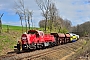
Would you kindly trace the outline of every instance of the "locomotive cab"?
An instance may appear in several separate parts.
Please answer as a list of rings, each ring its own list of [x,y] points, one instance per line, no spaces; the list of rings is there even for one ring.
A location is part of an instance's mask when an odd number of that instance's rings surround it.
[[[35,34],[37,36],[35,37],[44,36],[44,32],[43,31],[33,30],[29,30],[27,34]]]

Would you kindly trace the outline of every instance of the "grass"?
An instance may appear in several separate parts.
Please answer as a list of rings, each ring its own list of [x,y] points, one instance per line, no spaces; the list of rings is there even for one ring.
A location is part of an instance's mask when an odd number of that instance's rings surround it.
[[[8,28],[11,32],[12,30],[15,31],[21,31],[22,29],[22,27],[20,26],[15,26],[7,25],[3,25],[2,27],[2,31],[5,32],[7,32]],[[25,27],[24,28],[25,30]]]
[[[16,45],[16,40],[12,37],[15,35],[11,35],[10,37],[9,33],[7,33],[3,32],[0,36],[0,55],[3,55],[5,53],[6,55],[6,51],[13,50],[13,47],[15,43]]]
[[[22,32],[22,28],[19,26],[10,26],[9,24],[8,28],[9,26],[9,32],[7,32],[7,25],[3,25],[2,28],[2,33],[0,35],[0,55],[3,55],[8,53],[8,51],[13,50],[14,50],[14,45],[18,44],[17,43],[17,40],[19,40],[22,33],[20,32]],[[24,29],[25,31],[25,26]]]

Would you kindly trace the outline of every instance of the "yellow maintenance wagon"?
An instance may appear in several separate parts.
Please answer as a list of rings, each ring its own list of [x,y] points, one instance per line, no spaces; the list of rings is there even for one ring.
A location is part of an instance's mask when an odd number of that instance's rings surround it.
[[[72,42],[78,41],[77,40],[77,36],[76,35],[72,35],[70,39],[71,41]]]

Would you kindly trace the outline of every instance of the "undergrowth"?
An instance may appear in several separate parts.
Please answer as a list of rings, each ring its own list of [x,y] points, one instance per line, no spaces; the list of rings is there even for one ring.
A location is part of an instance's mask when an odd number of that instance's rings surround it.
[[[90,55],[90,39],[85,39],[85,41],[82,47],[82,48],[75,52],[75,54],[67,58],[66,60],[78,60],[76,59],[80,58],[80,56],[85,56],[88,52]]]

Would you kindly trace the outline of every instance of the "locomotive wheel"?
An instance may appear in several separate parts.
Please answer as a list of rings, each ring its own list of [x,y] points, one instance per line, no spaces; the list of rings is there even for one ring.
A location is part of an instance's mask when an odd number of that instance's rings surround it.
[[[55,42],[53,42],[52,45],[53,48],[55,46]]]
[[[51,49],[52,46],[52,42],[49,42],[49,46]]]
[[[42,45],[42,49],[45,49],[45,46],[43,42]]]
[[[61,38],[61,46],[62,44],[63,46],[64,42]]]
[[[38,49],[37,44],[36,42],[36,49]]]

